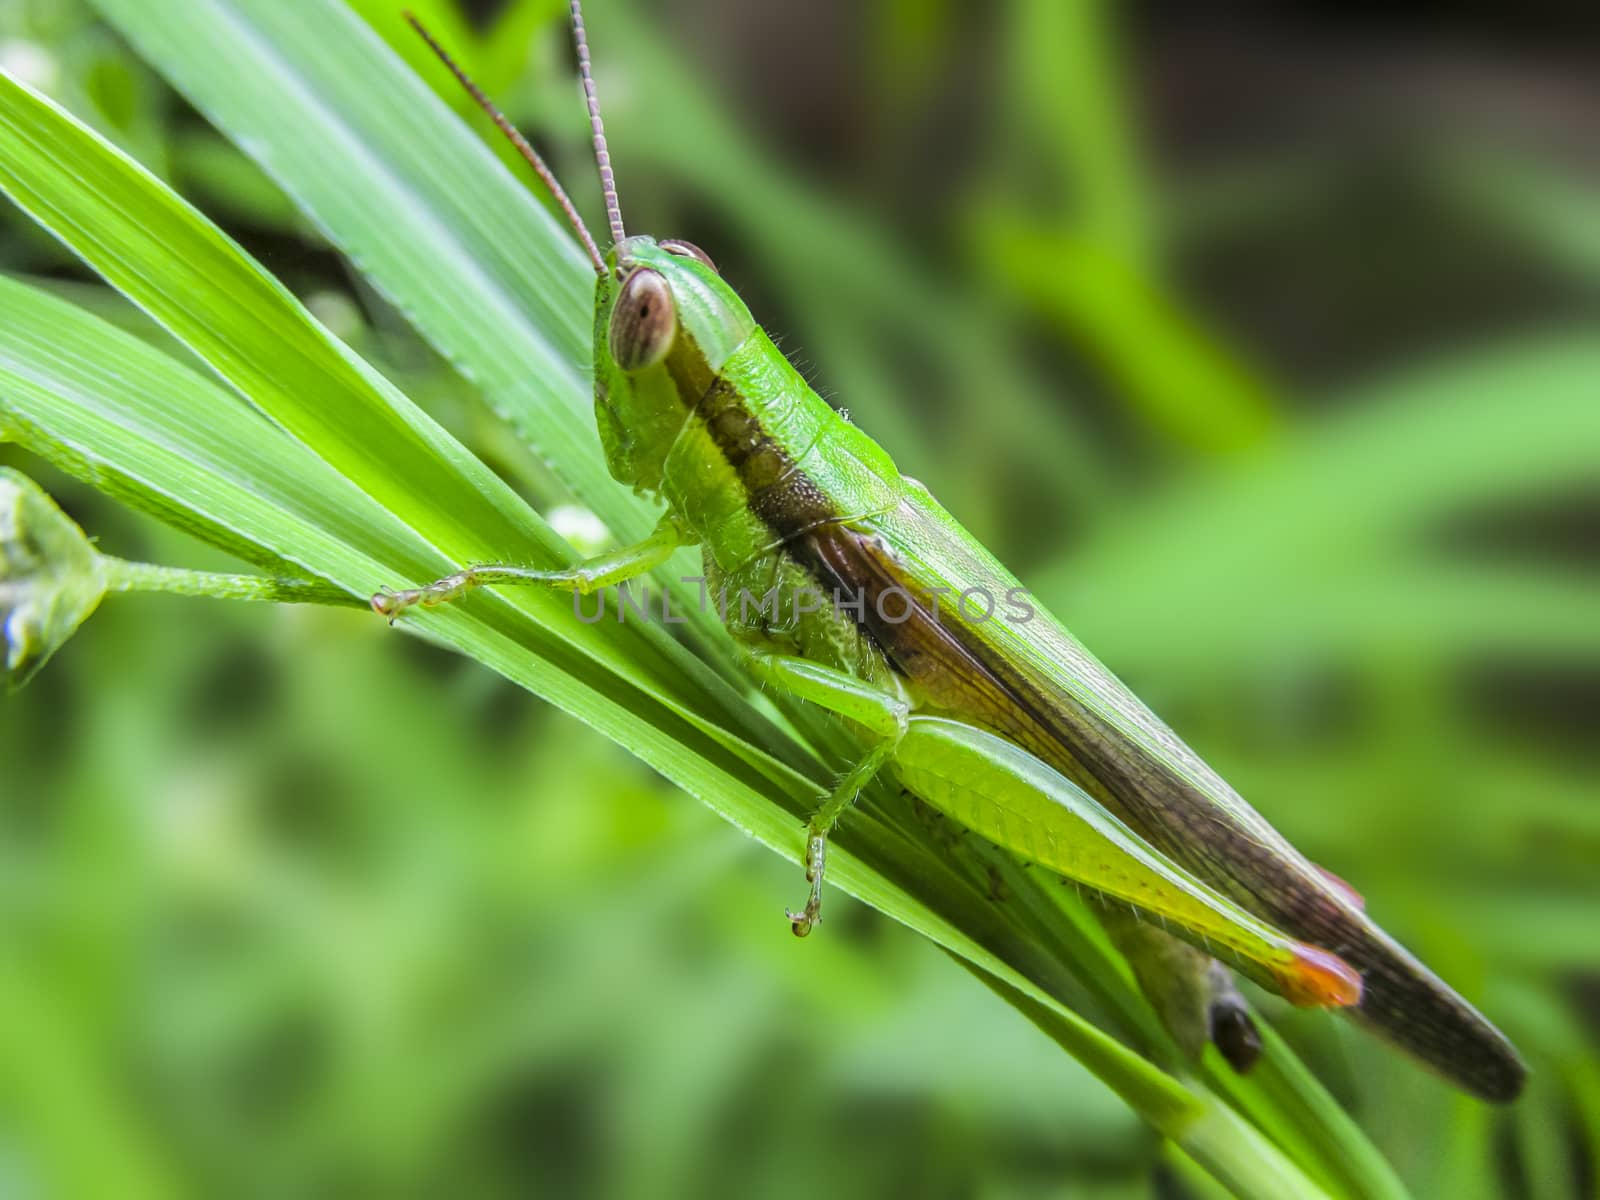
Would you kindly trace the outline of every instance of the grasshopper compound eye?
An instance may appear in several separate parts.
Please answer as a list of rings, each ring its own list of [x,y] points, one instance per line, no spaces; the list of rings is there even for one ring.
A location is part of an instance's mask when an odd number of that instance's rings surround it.
[[[674,301],[669,286],[660,273],[642,266],[633,271],[624,282],[611,315],[608,338],[611,355],[621,370],[632,372],[642,370],[660,361],[671,347],[677,327]]]
[[[673,254],[696,259],[704,264],[714,272],[718,272],[716,265],[705,251],[694,244],[682,239],[667,239],[659,242],[661,248]]]

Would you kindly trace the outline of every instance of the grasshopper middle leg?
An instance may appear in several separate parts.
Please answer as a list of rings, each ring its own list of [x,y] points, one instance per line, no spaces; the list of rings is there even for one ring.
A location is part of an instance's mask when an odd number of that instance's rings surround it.
[[[909,725],[910,705],[903,697],[847,673],[800,657],[761,653],[750,655],[753,670],[800,699],[810,701],[867,728],[878,740],[823,801],[808,822],[804,861],[810,889],[804,909],[786,913],[796,936],[806,936],[820,920],[828,835],[844,811],[853,803],[860,792],[892,758]]]

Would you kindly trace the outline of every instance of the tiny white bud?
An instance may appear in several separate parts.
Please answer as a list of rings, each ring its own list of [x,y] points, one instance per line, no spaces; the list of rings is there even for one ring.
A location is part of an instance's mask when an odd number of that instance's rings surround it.
[[[612,543],[611,533],[597,515],[582,506],[569,504],[556,506],[546,515],[547,523],[583,557],[591,557],[598,554]]]
[[[48,93],[54,91],[59,81],[60,73],[58,59],[48,48],[34,41],[22,39],[0,40],[0,70],[35,89]]]
[[[306,301],[307,308],[328,331],[344,341],[349,341],[360,332],[363,322],[361,311],[349,297],[337,291],[324,289],[311,294]]]

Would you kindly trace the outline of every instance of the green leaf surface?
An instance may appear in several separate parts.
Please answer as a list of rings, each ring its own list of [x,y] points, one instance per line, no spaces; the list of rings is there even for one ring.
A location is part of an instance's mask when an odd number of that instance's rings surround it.
[[[1120,669],[1158,662],[1164,672],[1188,673],[1280,654],[1286,639],[1317,628],[1323,645],[1340,644],[1369,652],[1416,655],[1464,645],[1492,645],[1541,653],[1600,653],[1591,590],[1578,574],[1533,564],[1493,570],[1449,550],[1451,523],[1507,504],[1549,501],[1574,492],[1591,476],[1600,423],[1594,380],[1600,377],[1600,351],[1591,332],[1579,330],[1537,336],[1430,365],[1362,387],[1317,427],[1269,448],[1226,478],[1202,471],[1134,509],[1038,577],[1039,591],[1072,617],[1072,627]],[[1184,596],[1185,621],[1165,619],[1173,595]]]
[[[473,558],[566,562],[567,549],[514,494],[377,372],[328,334],[287,291],[179,197],[58,109],[11,81],[0,79],[0,188],[197,355],[225,386],[213,383],[148,345],[22,283],[0,283],[0,431],[69,471],[268,570],[321,579],[359,598],[384,583],[425,579]],[[479,594],[464,604],[422,615],[416,626],[600,729],[739,827],[793,859],[800,847],[798,822],[820,787],[815,761],[682,647],[647,626],[583,626],[571,621],[564,599]],[[1351,1195],[1395,1195],[1385,1170],[1343,1150],[1354,1131],[1330,1125],[1289,1145],[1275,1144],[1271,1121],[1254,1112],[1255,1130],[1209,1092],[1167,1074],[1062,1004],[1063,942],[966,882],[915,838],[865,815],[842,838],[829,878],[961,958],[1217,1178],[1249,1196],[1323,1195],[1294,1159],[1320,1164],[1316,1177],[1339,1178],[1326,1164],[1351,1157]],[[392,70],[386,51],[358,24],[333,20],[304,55]],[[255,4],[193,6],[225,28],[249,30],[240,45],[293,32]],[[402,239],[415,260],[391,277],[418,292],[428,256]],[[598,480],[596,448],[587,446],[567,469]],[[271,77],[291,94],[310,85],[281,69]],[[557,338],[548,314],[528,310],[540,337]],[[363,161],[362,176],[386,180],[389,164]],[[560,309],[538,278],[520,282]],[[354,73],[353,88],[382,81]]]
[[[589,369],[593,272],[572,234],[530,198],[528,189],[382,39],[344,5],[326,0],[288,6],[269,0],[193,0],[179,21],[136,0],[97,0],[98,7],[222,130],[253,157],[377,289],[451,362],[579,503],[594,511],[623,545],[644,538],[660,511],[612,480],[596,453]],[[695,570],[656,573],[704,643],[721,641],[721,630],[682,578]],[[479,558],[519,560],[528,553],[514,544]],[[395,8],[386,17],[430,60]]]
[[[97,6],[224,132],[247,149],[327,235],[481,391],[499,412],[624,542],[642,538],[654,522],[653,510],[607,478],[593,453],[589,361],[593,273],[572,235],[539,207],[475,134],[347,7],[323,0],[288,6],[266,0],[185,3],[181,21],[135,0],[105,0]]]

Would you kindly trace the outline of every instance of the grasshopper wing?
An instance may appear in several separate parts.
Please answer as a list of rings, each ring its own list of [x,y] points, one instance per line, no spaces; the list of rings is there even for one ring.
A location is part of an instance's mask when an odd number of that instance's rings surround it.
[[[1363,975],[1363,999],[1350,1012],[1451,1080],[1485,1099],[1505,1103],[1519,1095],[1527,1070],[1512,1045],[1493,1025],[1375,924],[1343,888],[1335,886],[1028,595],[1021,584],[919,486],[907,479],[904,500],[891,511],[864,520],[831,523],[805,532],[794,549],[821,579],[865,598],[862,620],[916,693],[922,708],[986,727],[1043,760],[1097,800],[1167,857],[1268,924],[1346,961]]]

